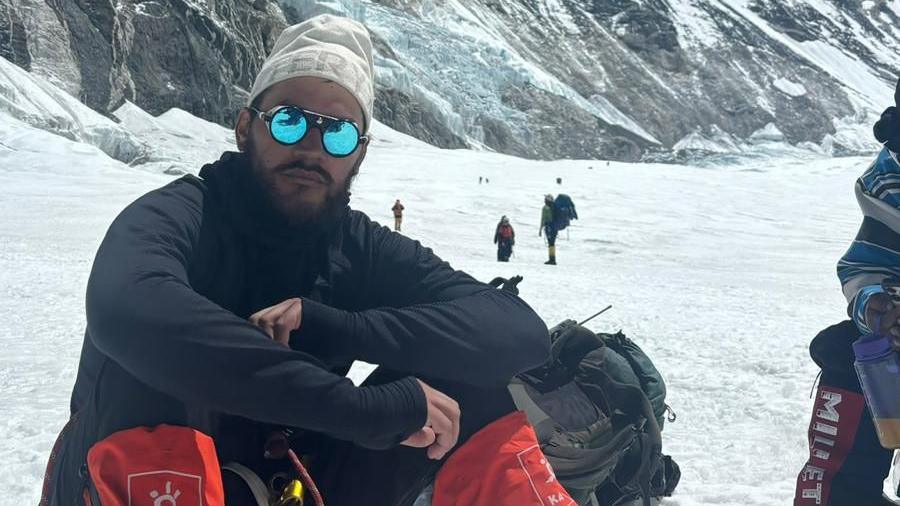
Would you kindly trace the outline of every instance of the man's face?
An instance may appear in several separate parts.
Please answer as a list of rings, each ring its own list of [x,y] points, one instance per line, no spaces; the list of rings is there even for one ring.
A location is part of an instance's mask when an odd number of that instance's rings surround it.
[[[249,158],[254,179],[263,195],[271,204],[273,209],[284,217],[290,225],[308,225],[322,219],[323,215],[342,203],[365,155],[367,145],[361,144],[354,153],[347,157],[335,158],[324,151],[319,130],[311,127],[301,142],[288,146],[280,144],[271,137],[266,122],[247,109],[242,109],[239,115],[235,131],[238,146]],[[349,92],[338,84],[320,78],[298,77],[277,83],[264,92],[257,106],[258,110],[267,111],[278,105],[291,105],[325,115],[352,120],[363,129],[363,115],[361,107]]]

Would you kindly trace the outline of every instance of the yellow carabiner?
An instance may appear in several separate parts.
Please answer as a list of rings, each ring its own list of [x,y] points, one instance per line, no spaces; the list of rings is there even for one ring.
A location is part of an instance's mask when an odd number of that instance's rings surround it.
[[[275,505],[279,506],[303,506],[303,494],[304,490],[302,482],[296,479],[291,481],[286,485],[280,498]]]

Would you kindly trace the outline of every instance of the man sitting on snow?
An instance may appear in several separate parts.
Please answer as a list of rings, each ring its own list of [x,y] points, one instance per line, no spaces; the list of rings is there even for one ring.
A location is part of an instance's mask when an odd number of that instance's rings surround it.
[[[227,505],[257,504],[248,482],[269,484],[291,464],[265,446],[278,433],[299,452],[312,456],[312,474],[329,506],[369,504],[410,504],[455,444],[514,408],[505,388],[511,376],[545,362],[549,347],[546,325],[521,299],[454,269],[418,243],[371,222],[365,214],[348,208],[350,186],[366,154],[374,104],[372,44],[362,24],[325,14],[284,30],[260,71],[235,128],[238,151],[202,168],[199,179],[189,175],[137,199],[115,219],[97,253],[86,294],[87,328],[71,405],[73,417],[50,457],[44,504],[67,505],[97,492],[99,477],[85,464],[88,450],[115,432],[164,424],[192,427],[213,437],[219,463],[239,462],[242,472],[223,473]],[[354,359],[381,365],[365,386],[358,387],[343,376]],[[174,486],[161,483],[150,494],[157,499],[175,494]]]

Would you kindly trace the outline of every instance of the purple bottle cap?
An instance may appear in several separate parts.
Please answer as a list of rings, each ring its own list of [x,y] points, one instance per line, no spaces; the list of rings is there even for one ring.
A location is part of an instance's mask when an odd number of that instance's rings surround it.
[[[887,338],[878,336],[870,335],[859,339],[854,342],[852,346],[855,355],[858,360],[865,360],[877,358],[888,353],[892,350]]]

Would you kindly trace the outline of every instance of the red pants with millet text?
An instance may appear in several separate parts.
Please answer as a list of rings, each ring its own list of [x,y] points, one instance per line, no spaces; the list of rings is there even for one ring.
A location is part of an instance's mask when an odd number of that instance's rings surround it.
[[[891,504],[882,500],[882,484],[890,469],[892,451],[881,446],[853,367],[852,343],[859,335],[854,323],[847,321],[824,330],[813,340],[809,352],[822,370],[808,431],[809,457],[798,476],[794,500],[794,506],[817,506],[870,505]]]

